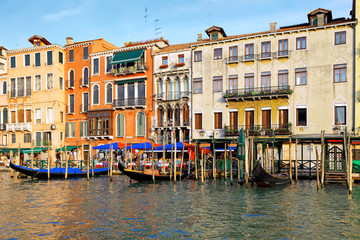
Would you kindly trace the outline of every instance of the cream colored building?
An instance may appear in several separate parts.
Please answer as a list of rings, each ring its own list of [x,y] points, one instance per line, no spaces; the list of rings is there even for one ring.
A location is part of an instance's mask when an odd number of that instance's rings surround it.
[[[66,106],[64,86],[64,70],[65,52],[63,47],[56,44],[52,44],[44,38],[40,36],[35,35],[28,40],[33,45],[32,47],[12,50],[7,50],[8,64],[8,80],[9,89],[8,94],[9,100],[9,120],[6,127],[8,134],[10,148],[16,148],[20,145],[21,148],[30,148],[32,142],[35,148],[51,148],[50,155],[53,160],[55,157],[55,149],[59,147],[63,143],[65,128],[65,116]]]
[[[191,74],[191,54],[190,43],[184,44],[171,45],[160,50],[154,54],[154,69],[155,109],[156,111],[154,120],[152,124],[156,134],[158,143],[162,143],[163,139],[165,139],[165,134],[174,134],[171,136],[176,138],[177,142],[189,142],[191,138],[190,132],[191,126],[191,84],[190,80]],[[170,137],[166,139],[170,142]]]
[[[8,139],[6,131],[6,125],[8,117],[8,98],[7,93],[8,89],[7,70],[7,63],[6,50],[4,47],[0,46],[0,148],[7,148],[8,146]]]

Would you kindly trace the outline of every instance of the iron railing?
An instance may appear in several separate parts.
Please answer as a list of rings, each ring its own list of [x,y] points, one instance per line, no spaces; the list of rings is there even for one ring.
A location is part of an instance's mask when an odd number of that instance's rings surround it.
[[[179,100],[183,98],[189,98],[191,93],[192,92],[187,91],[183,92],[177,91],[173,91],[175,92],[168,92],[156,94],[156,99],[160,99],[164,101],[170,101]]]
[[[270,86],[254,88],[248,88],[236,89],[226,90],[224,97],[225,98],[247,97],[248,97],[272,95],[287,95],[292,93],[292,90],[290,89],[290,85],[282,85],[280,86]]]
[[[0,131],[5,131],[6,129],[6,124],[0,124]]]
[[[75,86],[75,80],[66,80],[66,88],[69,89],[73,89]]]
[[[80,112],[84,113],[88,111],[89,110],[89,106],[91,105],[88,104],[81,104],[80,107]]]
[[[107,136],[112,135],[113,130],[110,128],[108,129],[88,129],[88,136],[90,137],[103,136]]]
[[[282,125],[277,124],[273,124],[253,125],[248,125],[230,126],[225,126],[225,136],[234,136],[239,135],[239,134],[242,128],[245,131],[249,130],[249,135],[253,136],[264,135],[270,136],[275,135],[287,135],[292,133],[291,123],[287,123],[289,124],[280,124]]]
[[[128,98],[124,99],[116,99],[113,101],[113,105],[115,108],[120,107],[140,106],[145,106],[146,104],[146,98]]]
[[[89,85],[89,78],[80,78],[80,83],[81,85],[79,86],[84,87],[88,87]]]

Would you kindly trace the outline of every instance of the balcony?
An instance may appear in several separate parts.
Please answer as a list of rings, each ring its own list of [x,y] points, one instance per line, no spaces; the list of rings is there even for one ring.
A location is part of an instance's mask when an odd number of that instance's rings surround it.
[[[0,131],[6,131],[6,124],[0,124]]]
[[[8,132],[23,131],[32,131],[32,126],[31,122],[27,122],[29,123],[7,123],[6,125],[6,129]]]
[[[292,125],[293,124],[290,123],[281,125],[277,124],[272,124],[267,126],[259,125],[243,125],[231,127],[225,126],[225,136],[238,136],[242,128],[245,131],[249,130],[249,135],[252,136],[259,136],[263,135],[264,136],[281,135],[288,135],[292,134]]]
[[[271,60],[272,58],[272,53],[270,52],[262,52],[260,55],[260,60]]]
[[[87,87],[89,87],[89,79],[87,78],[88,79],[80,78],[80,88]]]
[[[179,100],[183,98],[190,98],[190,96],[191,92],[165,92],[167,93],[162,93],[156,94],[156,100],[167,101],[174,101]]]
[[[74,89],[75,85],[75,80],[66,80],[66,89]]]
[[[180,120],[175,120],[174,124],[172,120],[168,121],[164,121],[154,120],[153,123],[153,128],[157,129],[168,128],[189,128],[190,126],[190,122],[188,121],[181,122]]]
[[[133,107],[131,108],[137,107],[141,107],[145,108],[146,104],[146,98],[128,98],[126,99],[115,99],[113,102],[113,107],[116,108],[124,108]]]
[[[276,58],[288,58],[290,55],[290,51],[288,50],[284,50],[276,52],[275,53]]]
[[[135,64],[135,66],[127,67],[113,68],[111,71],[114,76],[124,76],[128,75],[141,73],[145,73],[149,68],[146,64],[142,64],[138,63],[139,64]]]
[[[111,129],[88,129],[88,136],[86,136],[90,139],[113,139],[113,130]]]
[[[289,98],[289,95],[291,95],[293,91],[291,90],[289,85],[285,85],[281,86],[277,86],[254,88],[246,88],[240,89],[226,90],[224,97],[226,101],[235,101],[256,100],[266,99],[281,98]]]
[[[87,104],[81,104],[80,107],[80,113],[85,113],[89,110],[89,106],[91,105]]]

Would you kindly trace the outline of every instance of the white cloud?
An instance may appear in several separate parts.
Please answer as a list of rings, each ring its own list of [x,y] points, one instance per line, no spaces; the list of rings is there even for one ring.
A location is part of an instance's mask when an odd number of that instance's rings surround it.
[[[47,21],[59,21],[63,19],[64,18],[80,14],[82,13],[82,8],[80,5],[79,7],[65,10],[60,11],[60,12],[44,15],[42,18]]]

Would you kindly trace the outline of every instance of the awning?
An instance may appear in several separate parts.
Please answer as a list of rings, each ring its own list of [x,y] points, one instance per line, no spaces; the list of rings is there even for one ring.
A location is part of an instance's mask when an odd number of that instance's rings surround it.
[[[127,83],[138,82],[145,81],[147,78],[146,77],[144,78],[128,79],[124,80],[115,80],[115,84],[122,84]]]
[[[124,52],[115,53],[115,54],[110,64],[117,64],[130,62],[139,61],[144,51],[144,49],[138,49],[140,50],[136,50]]]
[[[47,148],[33,148],[33,153],[39,153],[43,151],[43,150],[47,151],[49,149]],[[24,150],[23,153],[31,154],[31,149],[26,149],[28,150]]]
[[[66,149],[68,151],[70,151],[77,148],[77,146],[67,146]],[[59,151],[65,151],[65,147],[60,148],[56,149],[57,153]]]
[[[18,152],[18,148],[8,148],[6,149],[1,149],[0,152],[3,153],[10,153],[11,150],[13,153],[17,153]],[[21,148],[20,151],[21,153],[25,151],[26,150],[28,150],[28,148]]]

